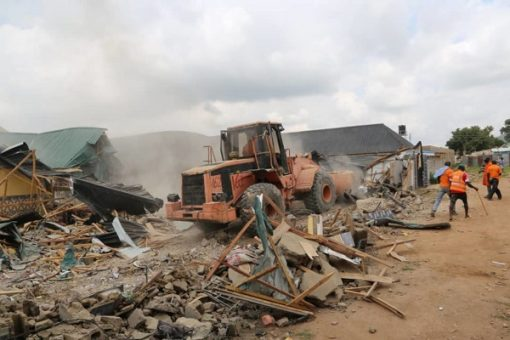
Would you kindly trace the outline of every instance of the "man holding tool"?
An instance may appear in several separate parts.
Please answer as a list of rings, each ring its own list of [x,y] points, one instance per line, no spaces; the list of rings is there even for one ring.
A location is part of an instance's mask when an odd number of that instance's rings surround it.
[[[455,204],[458,199],[462,200],[464,206],[465,214],[465,218],[469,218],[469,211],[466,190],[468,186],[478,191],[478,188],[472,185],[470,182],[468,174],[465,171],[464,165],[460,164],[457,168],[450,176],[450,199],[449,218],[452,222],[455,208]]]

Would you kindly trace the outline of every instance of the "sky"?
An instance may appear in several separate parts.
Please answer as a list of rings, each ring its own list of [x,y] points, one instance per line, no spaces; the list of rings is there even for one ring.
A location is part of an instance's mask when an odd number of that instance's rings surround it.
[[[444,145],[455,128],[474,125],[493,125],[497,131],[510,115],[510,1],[396,1],[391,0],[311,1],[241,1],[132,1],[128,0],[48,1],[3,0],[0,4],[0,126],[10,131],[38,132],[74,126],[94,126],[107,128],[111,137],[167,130],[186,130],[212,135],[229,126],[260,120],[281,121],[288,131],[383,123],[396,131],[398,125],[406,125],[412,142],[421,140],[426,144]]]

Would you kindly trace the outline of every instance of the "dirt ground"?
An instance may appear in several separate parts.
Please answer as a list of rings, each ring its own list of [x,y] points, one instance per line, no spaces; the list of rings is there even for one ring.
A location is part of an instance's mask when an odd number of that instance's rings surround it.
[[[376,295],[386,300],[403,311],[407,318],[403,320],[377,305],[360,300],[348,305],[344,312],[324,309],[319,310],[314,320],[287,328],[293,339],[470,339],[474,340],[489,339],[510,339],[510,290],[509,285],[510,247],[510,179],[504,178],[500,186],[504,196],[502,200],[484,201],[489,215],[485,215],[482,205],[475,192],[470,190],[468,198],[471,209],[471,218],[465,219],[462,213],[453,220],[451,229],[438,231],[409,231],[409,237],[417,239],[413,248],[398,246],[398,252],[410,261],[406,263],[398,263],[386,274],[401,280],[393,285],[379,288]],[[434,221],[447,221],[448,200],[444,199]],[[457,211],[462,212],[461,202],[457,202]],[[480,194],[485,195],[485,188],[480,186]],[[431,206],[432,196],[426,202]],[[371,327],[375,333],[369,333]]]

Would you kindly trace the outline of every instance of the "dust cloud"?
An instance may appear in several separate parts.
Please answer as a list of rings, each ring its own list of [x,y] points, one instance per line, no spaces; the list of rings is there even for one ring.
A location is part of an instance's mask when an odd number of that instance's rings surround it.
[[[181,173],[190,168],[206,164],[207,156],[207,149],[203,147],[212,144],[217,161],[221,161],[219,146],[219,136],[206,136],[198,133],[179,131],[168,131],[155,133],[116,138],[110,140],[117,151],[116,155],[122,163],[122,171],[117,181],[129,184],[141,184],[154,196],[166,200],[166,196],[170,193],[177,193],[181,196]],[[354,176],[353,194],[357,194],[357,189],[362,180],[364,175],[362,170],[346,156],[326,156],[326,160],[321,160],[320,165],[328,172],[347,170],[353,171]],[[308,150],[299,138],[290,138],[288,134],[283,134],[285,147],[290,150],[290,155],[303,154],[314,150]]]
[[[154,196],[166,200],[167,193],[175,193],[181,194],[181,173],[187,169],[205,164],[207,157],[207,150],[204,146],[213,145],[217,161],[222,160],[219,151],[219,137],[211,137],[196,133],[179,131],[168,131],[163,132],[117,138],[110,140],[117,151],[117,156],[120,160],[123,168],[119,177],[119,181],[128,184],[141,184]]]

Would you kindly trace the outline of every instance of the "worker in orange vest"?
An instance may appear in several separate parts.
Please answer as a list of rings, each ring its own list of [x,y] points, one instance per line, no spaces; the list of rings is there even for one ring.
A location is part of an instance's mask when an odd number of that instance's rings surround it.
[[[439,206],[442,199],[445,194],[449,196],[451,191],[449,189],[450,185],[449,181],[450,175],[454,172],[450,167],[451,163],[447,160],[444,167],[439,170],[443,173],[438,177],[439,183],[439,190],[431,212],[431,217],[435,217],[435,214]]]
[[[500,201],[502,199],[502,195],[500,190],[498,187],[500,178],[502,173],[501,168],[498,164],[498,162],[494,160],[493,160],[490,165],[487,169],[487,177],[490,187],[488,198],[491,201],[493,196],[495,193]]]
[[[491,164],[491,159],[489,158],[485,158],[484,161],[484,163],[481,169],[480,168],[480,172],[482,172],[482,183],[487,189],[487,196],[486,194],[485,198],[489,198],[488,197],[490,193],[490,183],[489,185],[487,170],[488,168]]]
[[[468,186],[478,191],[478,188],[472,185],[470,182],[468,174],[465,171],[464,165],[460,164],[457,168],[457,170],[450,174],[450,206],[449,211],[450,221],[452,221],[456,202],[459,199],[463,201],[465,213],[465,218],[469,218],[469,211],[466,190],[467,186]]]

